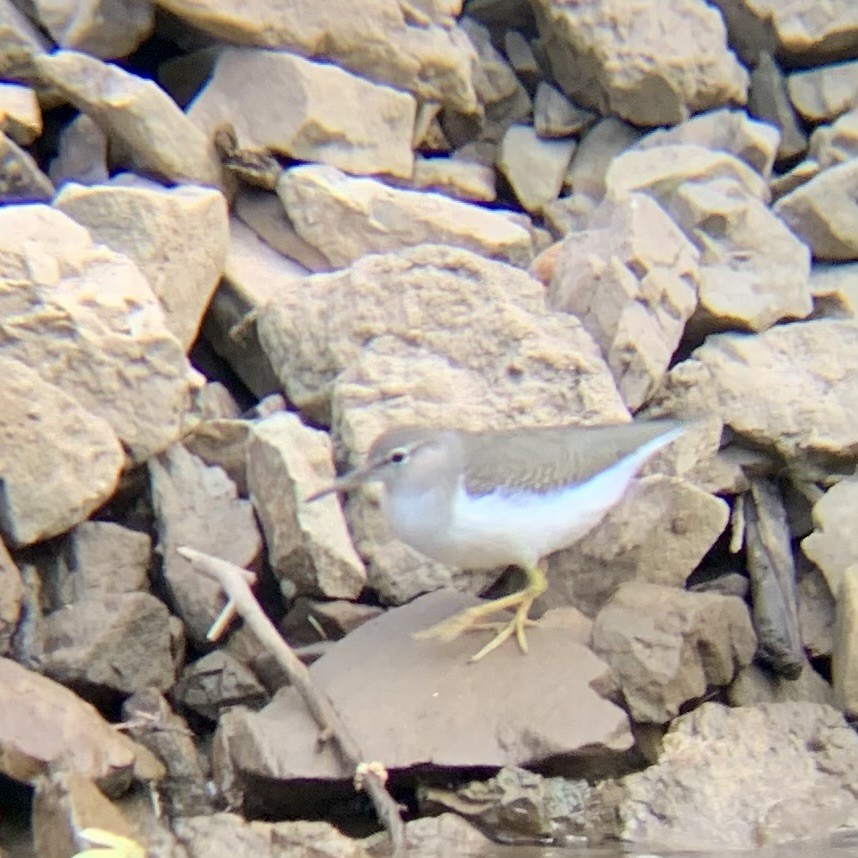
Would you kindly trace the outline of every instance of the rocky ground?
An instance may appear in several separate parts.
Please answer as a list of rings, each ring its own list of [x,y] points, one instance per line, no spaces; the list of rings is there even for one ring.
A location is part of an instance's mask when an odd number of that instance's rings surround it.
[[[852,0],[675,0],[468,0],[237,2],[0,0],[0,854],[15,816],[30,819],[34,855],[67,858],[87,847],[84,828],[118,837],[108,856],[365,856],[390,850],[371,805],[268,649],[240,622],[215,644],[206,637],[225,595],[176,549],[186,545],[253,571],[264,610],[309,667],[310,684],[331,701],[365,761],[382,765],[404,814],[409,855],[482,854],[493,841],[565,844],[617,839],[648,849],[744,848],[826,836],[858,820],[858,442],[858,12]],[[341,467],[358,463],[380,430],[408,421],[476,428],[627,421],[632,414],[706,418],[653,461],[598,530],[548,560],[550,582],[526,658],[511,644],[471,666],[476,639],[418,642],[411,635],[482,595],[516,585],[515,572],[465,573],[427,560],[387,534],[375,491],[304,505]]]

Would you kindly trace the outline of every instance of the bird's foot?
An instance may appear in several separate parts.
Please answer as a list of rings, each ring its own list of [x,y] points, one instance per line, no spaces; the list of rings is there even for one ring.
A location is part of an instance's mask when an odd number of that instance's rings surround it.
[[[418,639],[438,638],[445,641],[453,640],[465,631],[496,630],[496,635],[469,660],[474,663],[486,656],[514,634],[521,650],[526,653],[528,649],[525,628],[535,623],[527,618],[532,603],[545,589],[545,580],[540,570],[536,569],[532,572],[528,570],[528,586],[519,592],[469,608],[423,631],[417,633],[413,636]],[[490,622],[486,622],[487,618],[511,608],[515,608],[515,613],[511,619]]]

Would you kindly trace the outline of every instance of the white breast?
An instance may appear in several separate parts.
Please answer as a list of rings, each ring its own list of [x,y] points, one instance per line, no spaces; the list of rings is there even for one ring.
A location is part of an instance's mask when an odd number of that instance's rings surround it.
[[[623,496],[630,482],[646,459],[686,430],[681,427],[646,444],[605,471],[582,483],[548,492],[535,492],[500,490],[480,496],[470,496],[460,482],[450,505],[448,493],[436,490],[383,498],[383,509],[396,535],[422,553],[449,565],[465,569],[499,568],[508,565],[531,567],[541,558],[572,544],[588,533]]]

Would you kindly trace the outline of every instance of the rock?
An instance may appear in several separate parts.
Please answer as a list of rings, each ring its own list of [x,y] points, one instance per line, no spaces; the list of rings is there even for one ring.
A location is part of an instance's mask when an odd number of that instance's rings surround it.
[[[141,272],[128,258],[94,243],[86,230],[64,214],[44,206],[0,208],[0,276],[7,280],[2,289],[5,324],[0,332],[0,353],[37,368],[42,380],[56,384],[91,413],[107,420],[134,462],[142,461],[170,444],[184,431],[192,388],[199,382],[179,343],[167,328],[160,306]]]
[[[129,163],[145,173],[151,173],[162,179],[180,184],[186,182],[217,186],[221,183],[221,169],[214,150],[206,136],[195,126],[168,95],[153,82],[79,52],[67,50],[62,50],[34,58],[35,68],[44,82],[57,88],[68,101],[95,121],[115,143],[121,144]]]
[[[189,638],[198,645],[206,645],[208,628],[223,607],[224,599],[217,583],[195,571],[187,560],[176,552],[177,547],[185,545],[231,562],[243,568],[251,567],[258,561],[262,544],[250,501],[237,498],[235,486],[220,468],[207,466],[180,445],[175,445],[148,463],[153,507],[158,535],[158,549],[162,558],[162,574],[174,608],[185,624]]]
[[[698,284],[698,252],[656,203],[642,194],[632,194],[626,197],[603,202],[594,214],[587,230],[568,235],[560,246],[549,290],[549,306],[577,316],[602,350],[626,405],[633,411],[639,408],[659,385],[682,336],[685,323],[695,309]]]
[[[49,178],[40,170],[36,161],[30,154],[20,147],[7,135],[0,131],[0,204],[17,204],[49,201],[54,193],[54,188]]]
[[[235,484],[238,496],[248,497],[247,474],[247,443],[251,430],[251,421],[244,419],[217,418],[205,420],[196,426],[192,434],[186,437],[184,444],[188,451],[208,465],[222,468]]]
[[[797,558],[799,571],[798,586],[798,609],[801,638],[805,650],[810,657],[830,656],[833,645],[833,633],[835,622],[835,600],[824,576],[817,566],[805,560],[800,554]]]
[[[405,824],[405,842],[410,858],[440,858],[445,855],[467,855],[476,858],[488,858],[498,847],[457,814],[445,813],[439,816],[411,820]],[[387,835],[381,835],[382,841],[387,846]],[[369,838],[370,842],[376,838]]]
[[[224,196],[216,190],[191,186],[183,186],[166,189],[126,177],[126,181],[114,180],[109,184],[90,188],[72,183],[66,184],[54,201],[54,206],[85,227],[95,240],[132,259],[147,279],[165,312],[167,326],[187,351],[195,339],[204,313],[225,266],[229,235],[227,205]]]
[[[35,91],[30,87],[18,84],[5,82],[0,84],[0,131],[21,147],[29,145],[42,133],[43,126],[41,111]]]
[[[858,739],[839,713],[830,707],[811,703],[777,703],[732,709],[710,702],[674,721],[663,740],[663,750],[656,765],[622,779],[626,795],[619,808],[624,841],[658,850],[756,850],[764,846],[799,840],[824,840],[858,811],[858,803],[852,789],[858,765]]]
[[[332,267],[344,268],[369,253],[385,253],[423,244],[441,244],[465,248],[485,256],[523,266],[528,264],[534,252],[530,234],[502,212],[489,210],[436,194],[392,188],[375,179],[349,177],[334,168],[321,165],[304,165],[285,170],[278,185],[278,193],[289,217],[301,238],[324,254]]]
[[[583,195],[597,201],[602,199],[606,192],[606,176],[611,164],[619,154],[631,148],[641,138],[641,132],[634,127],[614,117],[607,117],[600,120],[584,134],[575,152],[567,172],[565,183],[574,193]]]
[[[376,618],[383,613],[383,609],[377,606],[355,603],[343,600],[325,601],[299,597],[293,604],[279,626],[281,633],[292,646],[312,644],[321,640],[338,640],[364,623]]]
[[[491,202],[496,199],[495,172],[491,167],[474,162],[461,159],[442,157],[427,158],[417,156],[414,163],[414,171],[406,186],[416,190],[433,191],[464,201],[474,201]]]
[[[634,482],[624,498],[606,516],[600,525],[572,546],[554,555],[549,561],[550,590],[539,600],[546,605],[574,605],[589,616],[594,617],[625,582],[638,581],[680,588],[727,525],[729,512],[725,502],[679,478],[652,474]]]
[[[771,672],[756,663],[751,663],[740,670],[727,690],[727,698],[731,706],[755,706],[761,703],[778,703],[803,701],[834,706],[834,694],[830,685],[809,665],[805,665],[795,680]]]
[[[56,682],[30,671],[7,659],[0,659],[0,691],[4,704],[0,709],[0,772],[7,777],[32,784],[39,776],[54,770],[65,770],[95,781],[103,788],[113,790],[127,786],[138,754],[135,744],[116,732],[93,707]]]
[[[527,37],[522,33],[513,29],[508,29],[504,34],[504,49],[507,57],[518,78],[523,82],[529,92],[533,92],[541,76],[541,70]]]
[[[804,666],[805,660],[798,619],[796,573],[786,512],[778,485],[770,478],[751,479],[749,496],[744,506],[747,569],[751,585],[752,618],[758,641],[758,658],[780,675],[793,680],[798,678]]]
[[[58,45],[105,59],[124,57],[134,52],[154,32],[155,12],[154,4],[146,0],[136,0],[130,3],[117,5],[109,0],[100,0],[83,5],[73,2],[59,2],[55,0],[34,0],[34,7],[39,21]]]
[[[639,126],[672,125],[697,112],[732,102],[744,103],[748,82],[746,72],[727,48],[724,24],[716,10],[687,1],[667,6],[653,1],[633,8],[618,4],[580,3],[571,6],[555,0],[540,0],[534,5],[541,39],[550,61],[551,69],[562,89],[579,103],[604,115],[614,114]]]
[[[560,90],[543,80],[537,86],[534,102],[534,126],[538,135],[542,138],[565,137],[583,133],[597,118],[593,112],[579,107],[571,102]]]
[[[3,539],[13,546],[28,545],[68,530],[109,499],[116,487],[125,457],[121,446],[110,426],[103,418],[87,410],[69,394],[42,379],[32,370],[17,360],[0,356],[0,397],[3,407],[0,417],[0,471],[3,475],[3,499],[0,529]],[[3,617],[8,621],[10,607],[4,606]]]
[[[858,349],[858,327],[848,322],[819,320],[774,327],[756,336],[725,334],[712,336],[685,361],[672,368],[653,404],[667,414],[717,414],[723,422],[754,446],[772,451],[796,464],[858,456],[858,428],[853,417],[858,409],[858,378],[843,366],[843,355]]]
[[[303,0],[288,6],[272,0],[256,4],[251,15],[241,1],[200,3],[189,0],[168,0],[163,7],[198,28],[228,43],[291,50],[298,54],[315,57],[353,71],[356,75],[411,91],[423,101],[435,101],[467,113],[475,112],[476,102],[472,80],[474,53],[468,39],[446,19],[439,25],[412,14],[420,4],[415,4],[406,11],[395,4],[382,0],[357,7],[344,7],[335,15],[310,0]]]
[[[130,736],[162,761],[166,768],[166,776],[159,784],[159,797],[165,801],[167,812],[172,819],[211,812],[213,808],[213,795],[194,738],[184,719],[173,712],[164,698],[153,688],[138,690],[123,703],[122,710],[125,728]]]
[[[171,696],[184,707],[197,713],[207,719],[216,722],[223,711],[234,706],[245,706],[251,709],[259,709],[268,700],[268,693],[252,672],[228,653],[218,650],[207,654],[185,667],[178,679]]]
[[[478,57],[473,69],[474,88],[483,114],[475,116],[472,111],[453,113],[446,111],[443,118],[443,130],[447,138],[457,146],[476,138],[494,142],[500,140],[509,126],[515,122],[525,121],[531,113],[531,103],[529,95],[506,59],[494,46],[490,31],[468,16],[460,19],[459,26],[470,41]]]
[[[466,663],[477,642],[469,635],[450,642],[413,640],[413,633],[476,601],[463,595],[446,592],[427,595],[359,627],[310,667],[311,677],[340,713],[366,759],[380,759],[389,771],[420,767],[532,765],[541,760],[576,760],[605,765],[632,745],[625,713],[593,691],[608,681],[605,666],[559,624],[546,628],[535,627],[529,634],[530,653],[525,659],[513,645],[493,652],[494,662]],[[318,749],[318,731],[293,689],[284,689],[258,714],[235,711],[228,723],[221,721],[220,734],[240,781],[251,790],[257,777],[285,781],[306,778],[339,779],[349,777],[330,748]]]
[[[592,790],[587,781],[566,779],[559,777],[547,778],[518,767],[505,767],[487,781],[473,781],[453,789],[427,786],[418,793],[421,812],[432,814],[443,808],[466,818],[498,843],[554,843],[564,845],[589,833],[592,818],[587,818]]]
[[[506,412],[511,424],[527,412],[531,423],[562,422],[574,413],[583,419],[622,420],[625,412],[594,344],[578,322],[566,315],[545,313],[543,286],[518,269],[450,247],[428,246],[362,259],[346,271],[310,277],[260,310],[258,324],[262,345],[278,372],[289,399],[311,418],[323,423],[330,423],[330,396],[338,375],[372,350],[377,356],[391,342],[404,340],[410,357],[419,349],[428,359],[434,354],[433,375],[448,369],[439,385],[445,400],[425,394],[416,398],[437,404],[437,423],[450,418],[449,398],[456,388],[446,382],[487,384],[498,404],[486,403],[484,420]],[[404,396],[404,386],[423,382],[407,380],[409,374],[393,374],[397,397]],[[368,366],[351,382],[362,386],[361,402],[367,406]],[[378,417],[360,438],[367,448],[382,427]],[[389,422],[418,416],[398,407],[388,417]],[[466,316],[473,323],[465,329],[459,322]],[[552,353],[550,368],[541,355]],[[563,377],[563,390],[556,384]]]
[[[831,663],[834,693],[837,706],[850,718],[854,718],[858,713],[858,663],[855,658],[858,651],[858,565],[852,564],[843,571],[840,587],[836,593],[836,620]]]
[[[298,820],[273,823],[247,820],[238,815],[226,813],[218,813],[213,815],[176,818],[173,828],[179,841],[187,851],[188,858],[227,858],[238,855],[254,855],[260,858],[278,858],[286,855],[305,856],[316,858],[369,858],[369,854],[360,846],[327,822]]]
[[[755,62],[761,50],[774,54],[789,65],[814,65],[853,54],[858,43],[858,13],[849,0],[834,0],[822,10],[811,0],[802,0],[785,6],[777,0],[716,0],[715,5],[721,10],[727,25],[731,44],[747,62]]]
[[[858,241],[854,229],[856,215],[854,202],[858,189],[858,157],[844,163],[825,169],[809,181],[782,197],[775,203],[774,210],[804,242],[809,245],[815,258],[835,260],[858,260]]]
[[[43,662],[45,674],[62,683],[80,689],[82,694],[97,698],[104,693],[126,695],[149,685],[163,691],[173,684],[175,675],[171,651],[171,637],[167,610],[163,603],[148,593],[116,593],[82,599],[47,616],[45,620],[45,650]]]
[[[691,144],[666,144],[647,149],[633,148],[612,160],[605,179],[608,190],[618,194],[638,190],[652,194],[666,209],[670,209],[670,200],[678,189],[685,187],[689,183],[697,183],[720,179],[732,179],[739,183],[747,195],[768,203],[769,193],[765,180],[742,160],[724,151],[715,151]]]
[[[772,199],[777,200],[809,181],[821,171],[815,159],[805,159],[797,164],[788,172],[779,176],[775,176],[770,182],[770,188]]]
[[[824,576],[831,594],[837,599],[845,570],[858,563],[858,536],[853,525],[858,504],[858,477],[852,476],[841,480],[830,488],[813,507],[814,532],[802,540],[801,546],[804,553],[818,568]]]
[[[24,587],[20,571],[0,539],[0,657],[9,654],[22,612],[24,593]]]
[[[858,262],[853,263],[835,263],[831,264],[817,263],[812,266],[810,284],[815,301],[825,301],[829,300],[844,310],[847,317],[854,319],[858,316]]]
[[[727,327],[760,331],[785,318],[803,318],[811,314],[812,304],[809,284],[810,256],[808,249],[771,211],[763,202],[751,195],[734,179],[719,179],[706,182],[690,183],[679,189],[667,206],[679,225],[700,249],[700,303],[690,327],[700,335]]]
[[[742,161],[766,178],[770,177],[777,150],[779,138],[777,130],[767,123],[754,120],[744,111],[723,108],[709,111],[690,118],[671,128],[659,129],[648,133],[638,141],[635,148],[645,150],[660,146],[688,144],[729,153]]]
[[[60,131],[57,156],[49,163],[49,176],[54,185],[59,188],[67,181],[71,181],[86,185],[96,185],[107,181],[109,177],[107,162],[108,138],[98,125],[87,114],[80,114]]]
[[[858,158],[858,108],[854,108],[840,116],[830,125],[818,127],[811,136],[809,156],[815,160],[823,170],[828,167],[847,162]]]
[[[618,679],[625,702],[633,719],[641,722],[661,724],[675,718],[686,703],[700,699],[710,687],[728,685],[739,669],[750,663],[754,656],[756,640],[747,609],[741,599],[709,593],[695,593],[651,583],[634,581],[622,584],[595,618],[592,641],[593,651],[608,663]]]
[[[413,157],[410,145],[416,110],[415,101],[410,95],[357,77],[336,66],[312,61],[286,52],[243,48],[226,48],[219,54],[213,75],[189,107],[188,117],[208,138],[226,122],[234,129],[239,146],[267,150],[303,160],[323,162],[352,173],[364,174],[385,173],[407,178],[413,170]],[[344,111],[341,106],[348,103],[362,106],[359,111]],[[280,106],[275,112],[268,109],[273,103]]]
[[[787,87],[792,104],[805,120],[812,123],[819,123],[834,120],[841,114],[858,105],[858,61],[854,60],[794,72],[787,77]]]
[[[103,794],[91,780],[73,772],[58,771],[45,778],[39,778],[35,791],[32,810],[33,846],[40,858],[67,858],[71,855],[79,854],[79,847],[91,845],[89,841],[80,834],[87,829],[98,829],[136,842],[137,833],[118,807]]]
[[[147,534],[132,530],[112,522],[102,521],[86,521],[79,525],[70,533],[66,556],[68,583],[63,589],[68,589],[69,593],[63,604],[79,601],[90,597],[97,598],[110,593],[130,593],[147,590],[152,551],[152,540]]]
[[[780,139],[777,148],[778,159],[786,161],[794,159],[806,151],[808,139],[792,106],[787,90],[787,83],[781,70],[770,54],[762,51],[756,66],[751,74],[751,84],[748,96],[748,109],[751,114],[769,123],[780,132]]]
[[[336,496],[332,495],[313,504],[304,503],[304,498],[334,480],[331,441],[325,433],[305,426],[297,415],[280,412],[253,426],[248,443],[248,487],[265,535],[269,562],[275,575],[281,583],[288,582],[300,592],[336,598],[356,598],[366,583],[366,571],[353,546]]]
[[[511,125],[504,135],[500,145],[498,167],[510,184],[516,196],[524,208],[531,212],[539,212],[543,207],[557,198],[575,148],[575,142],[570,139],[549,140],[540,138],[533,127],[528,125]]]

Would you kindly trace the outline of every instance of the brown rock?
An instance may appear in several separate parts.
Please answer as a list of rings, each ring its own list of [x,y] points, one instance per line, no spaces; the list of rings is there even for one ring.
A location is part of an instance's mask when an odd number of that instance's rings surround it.
[[[201,758],[194,740],[194,734],[189,730],[185,720],[173,712],[165,699],[153,688],[137,691],[123,703],[123,725],[129,736],[161,760],[166,768],[166,776],[159,783],[159,795],[165,802],[168,815],[172,818],[210,813],[213,805],[213,796]]]
[[[540,0],[534,5],[541,39],[550,60],[551,70],[562,88],[576,101],[603,114],[615,114],[637,125],[668,125],[677,123],[694,113],[731,102],[744,103],[748,82],[746,72],[727,48],[724,22],[714,9],[689,2],[668,5],[652,2],[634,7],[587,2],[571,5],[553,0]]]
[[[233,128],[240,146],[268,150],[303,160],[320,161],[353,173],[363,174],[386,173],[407,178],[413,170],[413,157],[410,145],[416,110],[414,99],[408,94],[367,81],[333,65],[315,62],[286,52],[227,47],[219,56],[212,76],[188,109],[188,118],[209,137],[226,122]],[[344,104],[361,105],[361,110],[342,110]],[[269,110],[272,104],[280,105],[277,111]]]
[[[858,61],[849,61],[793,72],[787,79],[787,86],[792,103],[798,112],[809,122],[818,123],[833,120],[842,113],[858,105]]]
[[[65,604],[91,597],[97,598],[107,593],[128,593],[147,590],[152,551],[151,539],[147,534],[132,530],[111,522],[87,521],[80,524],[70,533],[65,557],[65,581],[61,583],[59,589],[67,593],[60,603]]]
[[[594,214],[588,230],[568,235],[559,247],[549,289],[549,306],[577,316],[602,350],[626,404],[632,410],[638,409],[659,385],[682,336],[684,326],[696,306],[698,279],[698,252],[657,204],[642,194],[635,194],[604,202]]]
[[[253,855],[259,858],[279,858],[286,855],[305,856],[316,858],[369,858],[369,853],[330,824],[322,821],[293,821],[273,823],[247,820],[238,815],[219,813],[213,815],[183,817],[175,820],[173,827],[179,842],[187,851],[188,858],[230,858],[239,855]]]
[[[360,8],[346,5],[335,14],[311,0],[302,0],[288,5],[272,0],[256,3],[251,14],[240,0],[201,3],[194,0],[167,0],[164,7],[182,19],[228,43],[291,50],[295,53],[330,61],[363,77],[413,92],[424,101],[436,101],[469,114],[477,108],[472,79],[473,50],[468,40],[445,15],[439,27],[429,20],[420,20],[420,1],[403,10],[398,4],[381,0],[362,4]]]
[[[776,703],[804,701],[834,706],[834,694],[830,685],[809,665],[804,666],[797,678],[791,679],[776,674],[755,663],[751,663],[739,671],[727,690],[727,699],[732,706],[753,706],[763,703]]]
[[[696,115],[671,128],[659,129],[648,133],[638,141],[635,148],[644,150],[665,145],[690,144],[712,150],[724,151],[738,158],[766,178],[770,176],[777,151],[779,139],[777,129],[770,124],[753,119],[743,110],[722,108]]]
[[[539,136],[533,126],[516,124],[509,127],[501,140],[497,164],[522,206],[530,212],[538,212],[558,197],[575,148],[575,142],[571,139],[544,139]]]
[[[798,586],[798,608],[801,636],[805,651],[812,657],[830,656],[833,645],[833,633],[835,621],[835,601],[826,579],[817,566],[806,561],[802,564],[803,556],[797,557],[799,571]]]
[[[762,52],[756,66],[751,74],[751,84],[748,96],[748,110],[755,116],[769,123],[780,132],[780,139],[777,145],[777,155],[780,160],[793,160],[806,151],[808,142],[807,135],[803,129],[790,101],[784,76],[776,62],[768,52]]]
[[[545,81],[540,81],[537,87],[534,102],[534,124],[537,134],[543,138],[565,137],[580,134],[596,121],[596,115],[591,111],[581,108],[574,104],[558,89]]]
[[[437,157],[428,158],[419,156],[415,158],[413,174],[405,185],[416,190],[433,191],[467,202],[477,201],[492,202],[497,198],[494,168],[475,162],[457,158]]]
[[[208,628],[223,607],[224,599],[217,584],[194,570],[189,562],[175,551],[178,546],[186,545],[244,567],[250,567],[257,562],[262,546],[250,501],[237,498],[235,486],[220,468],[207,466],[180,445],[175,445],[148,463],[154,512],[158,534],[158,549],[163,559],[163,575],[176,611],[184,621],[190,640],[205,645]]]
[[[37,781],[32,812],[33,846],[40,858],[67,858],[92,844],[80,835],[86,829],[98,829],[136,842],[137,833],[118,807],[103,794],[91,780],[74,772],[59,771]]]
[[[858,565],[852,564],[844,570],[839,588],[836,594],[836,621],[834,633],[832,656],[832,671],[833,685],[836,704],[847,717],[854,718],[858,713],[858,662],[855,657],[858,652]]]
[[[331,443],[328,435],[303,424],[296,414],[283,412],[272,416],[253,426],[248,443],[248,487],[265,535],[269,562],[276,577],[283,582],[290,582],[299,593],[321,595],[333,598],[356,598],[366,583],[366,571],[353,546],[336,496],[330,496],[313,504],[306,504],[303,499],[334,480]]]
[[[0,388],[3,407],[0,417],[0,471],[3,475],[3,508],[0,524],[3,539],[13,546],[27,545],[63,532],[84,519],[113,494],[125,457],[116,435],[105,420],[82,407],[78,401],[54,385],[44,381],[32,370],[17,360],[0,357]]]
[[[855,516],[858,509],[858,476],[843,479],[828,490],[813,507],[814,532],[802,541],[802,551],[823,573],[831,593],[837,598],[846,569],[858,563],[858,535],[854,527]]]
[[[311,644],[320,640],[338,640],[364,623],[376,618],[383,613],[383,609],[377,606],[361,604],[343,600],[323,601],[300,596],[293,604],[279,626],[281,632],[291,645]]]
[[[135,461],[141,461],[173,442],[184,429],[192,388],[198,384],[198,375],[193,371],[178,340],[168,331],[162,311],[144,276],[128,258],[94,243],[86,230],[64,214],[44,206],[6,207],[0,211],[0,287],[6,324],[0,332],[0,353],[36,368],[42,379],[57,385],[83,407],[107,421]]]
[[[0,539],[0,656],[6,656],[11,649],[12,639],[16,631],[21,616],[24,593],[24,587],[20,571]]]
[[[96,781],[103,786],[114,788],[122,784],[127,785],[136,756],[135,746],[112,728],[93,707],[56,682],[34,673],[7,659],[0,659],[0,691],[4,704],[0,709],[0,773],[17,780],[34,783],[37,777],[54,769],[62,769]]]
[[[48,202],[54,194],[54,187],[50,180],[40,169],[34,158],[0,130],[0,204],[14,204]]]
[[[118,5],[108,0],[99,0],[84,5],[60,0],[34,0],[34,8],[40,23],[60,47],[73,49],[105,59],[124,57],[134,52],[151,34],[154,29],[155,7],[149,0],[140,0]]]
[[[822,169],[847,162],[858,158],[858,108],[854,108],[838,117],[832,124],[818,127],[812,134],[810,142],[809,157],[815,160]]]
[[[606,192],[606,177],[610,166],[616,157],[633,146],[641,138],[641,132],[633,126],[615,117],[609,116],[600,120],[585,133],[575,151],[565,179],[565,185],[569,187],[573,193],[583,195],[597,201],[602,199]]]
[[[217,186],[221,183],[221,169],[214,150],[206,136],[194,125],[169,96],[153,82],[79,52],[62,50],[38,57],[34,60],[37,70],[43,81],[57,88],[68,101],[99,124],[114,141],[121,143],[127,153],[128,161],[145,173],[150,172],[163,179],[178,183],[186,182]]]
[[[267,691],[251,671],[227,652],[218,650],[205,655],[185,667],[178,679],[171,695],[178,703],[212,721],[216,722],[224,710],[239,705],[258,710],[268,699]]]
[[[385,253],[423,244],[441,244],[465,248],[485,256],[523,266],[529,262],[534,252],[530,233],[501,211],[493,211],[436,194],[393,188],[372,178],[350,178],[334,168],[321,165],[303,165],[285,170],[278,185],[278,194],[294,227],[302,239],[323,253],[332,267],[346,267],[366,254]]]
[[[0,130],[19,146],[28,146],[42,133],[42,118],[41,111],[35,91],[30,87],[14,83],[0,83]]]
[[[79,688],[87,695],[97,695],[106,691],[125,695],[149,686],[164,690],[174,684],[175,674],[171,651],[171,639],[167,608],[149,593],[117,593],[82,599],[45,617],[43,662],[45,674],[62,683]]]
[[[549,562],[549,575],[552,585],[541,601],[549,605],[574,605],[590,617],[595,616],[625,582],[638,581],[680,588],[727,525],[728,511],[726,503],[680,478],[652,474],[633,483],[623,500],[609,512],[601,524],[577,543],[553,556]]]
[[[86,114],[80,114],[62,129],[59,136],[57,156],[49,163],[49,175],[55,186],[59,187],[69,180],[87,185],[94,185],[108,181],[109,175],[107,156],[108,141],[106,135],[96,123]]]
[[[702,697],[710,686],[727,685],[739,669],[751,662],[756,648],[756,640],[746,605],[738,598],[706,593],[696,593],[644,582],[629,582],[622,585],[596,617],[593,632],[593,650],[610,664],[619,681],[620,687],[631,715],[637,722],[666,723],[676,716],[684,704]]]
[[[123,180],[117,179],[108,184],[90,188],[71,183],[65,185],[54,201],[54,206],[85,227],[95,240],[132,259],[146,278],[164,310],[167,326],[187,351],[196,338],[203,314],[225,267],[229,232],[226,200],[219,191],[193,186],[181,186],[167,189],[127,177]]]
[[[855,198],[858,193],[858,157],[848,161],[824,170],[812,179],[781,198],[775,203],[774,210],[811,249],[816,258],[836,260],[858,260],[858,241],[854,229],[856,215]]]
[[[858,349],[858,327],[848,322],[821,320],[777,326],[757,336],[726,334],[711,336],[690,358],[671,369],[655,403],[667,413],[718,414],[723,422],[757,447],[772,450],[792,462],[858,456],[858,426],[853,418],[858,408],[858,377],[843,365],[843,355]]]
[[[765,180],[742,160],[724,151],[714,151],[692,144],[667,144],[645,149],[632,148],[612,161],[606,175],[607,189],[615,193],[625,193],[637,190],[652,194],[669,210],[669,203],[677,188],[682,188],[688,184],[719,179],[732,179],[738,182],[749,196],[768,202],[769,194]]]
[[[810,256],[808,249],[765,204],[733,179],[722,178],[704,182],[691,182],[681,187],[672,198],[661,201],[686,234],[700,248],[700,304],[691,323],[692,329],[700,335],[726,328],[739,328],[760,331],[785,318],[803,318],[811,314],[812,304],[809,284]]]
[[[801,0],[785,5],[777,0],[715,0],[727,23],[731,43],[746,61],[755,62],[761,49],[775,55],[792,65],[813,65],[846,55],[853,55],[858,42],[858,13],[850,0],[836,0],[821,8],[812,0]]]
[[[451,642],[413,640],[413,633],[474,602],[472,598],[448,592],[430,594],[361,626],[341,641],[309,669],[314,682],[329,696],[367,759],[380,759],[390,771],[415,766],[495,766],[533,764],[546,758],[608,761],[631,746],[625,713],[593,691],[608,681],[605,665],[557,624],[547,629],[536,627],[529,634],[530,652],[526,658],[512,646],[499,648],[492,659],[473,664],[466,662],[477,642],[469,635]],[[220,730],[237,773],[251,789],[255,778],[290,780],[297,778],[341,779],[348,776],[329,747],[318,751],[318,730],[291,689],[284,689],[258,714],[238,712]]]
[[[619,807],[623,839],[640,846],[662,850],[758,850],[761,846],[800,840],[826,839],[858,810],[858,804],[852,788],[858,769],[858,738],[840,714],[830,707],[811,703],[776,703],[730,709],[715,703],[708,703],[674,721],[665,737],[658,764],[622,780],[627,795]]]

